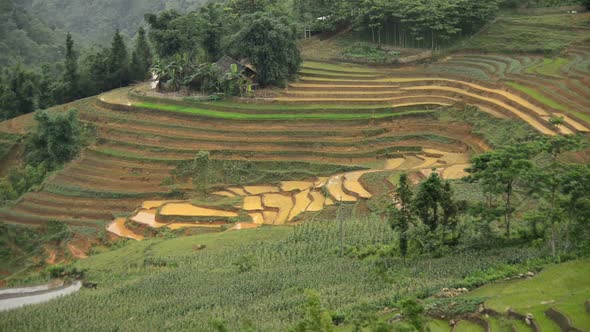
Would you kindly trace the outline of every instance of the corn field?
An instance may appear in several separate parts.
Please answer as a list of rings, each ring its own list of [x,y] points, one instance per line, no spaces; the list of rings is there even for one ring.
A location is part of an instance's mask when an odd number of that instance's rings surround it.
[[[171,240],[155,239],[136,243],[78,262],[79,267],[88,269],[86,280],[98,283],[98,290],[83,290],[72,296],[41,305],[0,313],[0,331],[36,331],[40,330],[73,331],[94,331],[213,330],[212,320],[224,320],[231,331],[244,329],[248,327],[263,331],[281,331],[290,329],[303,315],[304,289],[317,289],[321,295],[322,304],[327,308],[344,314],[347,320],[363,310],[380,310],[407,296],[426,296],[438,291],[442,288],[465,284],[465,278],[505,266],[521,266],[538,257],[540,253],[530,249],[508,248],[486,252],[467,252],[441,258],[415,258],[404,264],[401,259],[393,257],[385,259],[371,258],[359,259],[339,252],[340,245],[346,248],[390,244],[396,236],[387,224],[377,220],[348,220],[344,217],[337,221],[313,221],[294,227],[284,236],[258,241],[246,241],[219,248],[207,248],[200,250],[182,250],[198,243],[201,235]],[[245,255],[251,266],[241,271],[236,267],[235,262]],[[268,228],[262,228],[251,232],[268,232]],[[252,234],[243,230],[241,235],[245,238]],[[384,265],[388,278],[381,276]]]

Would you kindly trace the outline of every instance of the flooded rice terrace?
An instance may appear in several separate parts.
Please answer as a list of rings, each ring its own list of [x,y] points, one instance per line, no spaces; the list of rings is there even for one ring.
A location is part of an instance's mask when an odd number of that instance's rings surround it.
[[[108,231],[122,237],[141,241],[145,237],[129,229],[129,224],[157,229],[166,227],[173,230],[184,228],[208,228],[219,229],[228,225],[234,225],[229,229],[242,229],[258,227],[262,225],[283,225],[292,222],[300,215],[307,212],[320,212],[326,207],[342,202],[354,202],[364,199],[369,199],[373,196],[362,184],[361,178],[364,174],[390,170],[416,170],[427,176],[434,170],[446,179],[457,179],[466,175],[465,170],[469,166],[467,153],[450,153],[426,148],[424,154],[386,160],[381,168],[371,169],[338,174],[307,181],[283,181],[276,185],[261,185],[231,186],[212,193],[218,197],[239,198],[241,202],[233,207],[221,208],[202,206],[186,201],[146,201],[128,218],[117,218],[107,227]],[[250,222],[232,223],[237,218],[246,215],[250,218]]]

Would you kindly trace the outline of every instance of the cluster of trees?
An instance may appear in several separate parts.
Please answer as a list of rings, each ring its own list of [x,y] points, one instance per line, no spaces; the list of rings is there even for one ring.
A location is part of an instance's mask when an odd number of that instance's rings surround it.
[[[420,241],[420,247],[426,251],[432,252],[442,245],[455,243],[458,236],[455,232],[457,223],[460,204],[453,200],[453,193],[450,183],[441,179],[438,173],[434,172],[418,186],[416,194],[412,189],[407,174],[401,174],[395,193],[395,199],[389,210],[390,226],[398,232],[399,253],[404,257],[408,254],[410,238]],[[421,233],[420,237],[416,236],[412,237],[417,232]],[[411,230],[412,226],[416,230]]]
[[[246,59],[257,70],[256,80],[262,86],[282,83],[296,74],[302,61],[296,45],[297,29],[287,9],[283,9],[274,2],[268,1],[236,1],[225,3],[210,3],[196,11],[183,15],[175,11],[166,11],[157,15],[153,14],[146,15],[146,21],[149,26],[149,37],[158,58],[164,67],[183,58],[191,60],[185,62],[207,67],[224,55],[229,55],[236,59]],[[194,76],[195,72],[187,71],[189,75],[183,76]]]
[[[51,106],[66,103],[81,98],[126,85],[134,81],[144,80],[149,74],[149,69],[152,64],[152,58],[145,31],[141,28],[137,36],[133,50],[130,56],[120,32],[115,32],[110,48],[103,48],[89,52],[82,58],[75,47],[72,36],[68,34],[66,38],[65,49],[65,56],[62,62],[52,65],[45,65],[37,70],[26,69],[19,65],[7,69],[0,73],[0,121],[31,112],[37,109],[45,109]]]
[[[368,31],[373,42],[381,43],[384,39],[388,42],[405,45],[437,48],[452,40],[456,36],[467,35],[476,31],[496,15],[498,8],[498,1],[458,0],[404,0],[398,1],[376,0],[343,0],[329,1],[295,0],[295,11],[301,19],[320,31],[331,30],[343,25],[352,25],[358,29]]]
[[[34,118],[37,123],[36,129],[27,136],[25,154],[25,166],[18,169],[12,169],[7,176],[0,178],[0,206],[19,197],[32,188],[42,183],[48,173],[58,168],[75,157],[80,150],[82,143],[82,129],[78,121],[76,109],[65,113],[50,114],[44,110],[35,114]]]
[[[477,227],[477,233],[473,239],[480,244],[494,239],[493,222],[503,226],[506,240],[510,240],[513,235],[512,225],[516,215],[527,227],[519,227],[519,237],[534,240],[546,240],[554,257],[573,249],[588,250],[580,240],[588,237],[588,227],[590,223],[590,194],[587,189],[590,185],[590,165],[564,163],[560,158],[564,152],[579,149],[582,144],[579,136],[554,136],[527,143],[507,146],[476,156],[473,160],[473,166],[469,169],[470,175],[465,180],[476,184],[486,199],[476,204],[454,201],[451,185],[434,173],[413,190],[406,175],[402,174],[395,192],[395,198],[389,213],[390,224],[398,233],[398,250],[404,258],[413,248],[420,251],[433,252],[445,246],[451,246],[459,243],[459,238],[467,232],[458,225]]]

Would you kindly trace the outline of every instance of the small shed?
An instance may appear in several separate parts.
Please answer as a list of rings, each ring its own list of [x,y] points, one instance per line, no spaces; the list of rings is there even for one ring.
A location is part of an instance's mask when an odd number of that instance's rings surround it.
[[[226,55],[225,55],[216,62],[216,66],[224,73],[231,71],[231,65],[233,64],[237,65],[238,72],[243,74],[248,78],[252,79],[256,76],[256,72],[253,66],[248,63],[244,61],[238,61]]]

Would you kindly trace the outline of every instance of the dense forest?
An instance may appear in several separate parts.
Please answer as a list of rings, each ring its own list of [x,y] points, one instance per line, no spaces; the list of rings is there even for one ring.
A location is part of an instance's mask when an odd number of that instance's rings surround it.
[[[0,67],[15,65],[20,63],[25,65],[38,64],[46,62],[52,63],[58,61],[63,54],[64,49],[63,42],[66,33],[62,30],[51,27],[38,16],[32,14],[16,4],[15,0],[4,0],[0,2]]]

